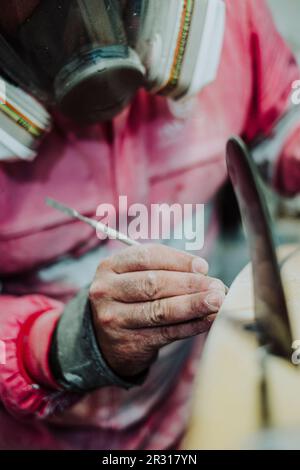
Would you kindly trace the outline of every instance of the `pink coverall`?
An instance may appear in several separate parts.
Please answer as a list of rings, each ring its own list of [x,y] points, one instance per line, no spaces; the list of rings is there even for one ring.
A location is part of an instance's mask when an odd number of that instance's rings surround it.
[[[195,343],[181,364],[178,374],[167,389],[154,381],[156,364],[143,386],[129,391],[108,387],[81,397],[58,389],[49,369],[48,356],[52,333],[66,301],[75,293],[77,287],[58,278],[56,282],[44,282],[36,273],[45,266],[53,265],[67,255],[78,258],[99,243],[92,229],[63,215],[46,206],[44,200],[48,195],[92,217],[100,202],[117,204],[118,195],[128,195],[128,203],[207,203],[214,195],[227,178],[224,152],[226,141],[231,134],[242,135],[249,141],[268,134],[291,105],[292,82],[300,77],[294,58],[276,30],[263,0],[227,0],[227,20],[225,40],[217,79],[190,102],[171,104],[164,98],[151,96],[142,91],[138,93],[132,105],[111,123],[82,127],[68,123],[60,116],[54,116],[54,129],[42,144],[35,162],[0,163],[0,276],[2,287],[0,298],[0,339],[5,346],[7,360],[0,367],[0,449],[170,449],[178,443],[186,425],[193,380],[202,346]],[[291,195],[300,189],[300,122],[287,137],[276,163],[274,186]]]

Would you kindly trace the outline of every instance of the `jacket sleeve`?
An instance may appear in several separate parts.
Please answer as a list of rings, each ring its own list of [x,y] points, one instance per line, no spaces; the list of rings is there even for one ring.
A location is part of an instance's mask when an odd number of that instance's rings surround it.
[[[0,295],[0,335],[1,347],[0,368],[0,399],[9,412],[20,417],[33,416],[37,418],[45,418],[57,411],[61,411],[70,404],[78,398],[74,394],[61,390],[52,376],[48,362],[49,352],[52,336],[58,320],[63,310],[64,305],[52,299],[39,295],[34,295],[19,297]]]
[[[292,53],[276,29],[272,17],[265,0],[248,0],[247,5],[249,10],[248,14],[249,22],[249,52],[252,58],[252,97],[249,109],[248,117],[245,127],[244,135],[247,141],[253,143],[258,139],[271,138],[276,131],[276,124],[295,106],[292,102],[293,85],[300,77],[299,68]],[[300,191],[300,161],[299,156],[300,134],[300,111],[299,120],[286,132],[276,155],[269,155],[273,160],[272,182],[279,191],[291,195]]]
[[[127,389],[141,385],[147,377],[148,371],[126,380],[116,375],[106,362],[97,342],[89,306],[88,293],[89,288],[83,289],[66,305],[44,296],[38,295],[18,297],[0,296],[0,339],[3,353],[0,359],[0,399],[9,411],[20,416],[35,416],[39,418],[45,418],[56,412],[61,412],[76,401],[86,393],[103,387],[112,386]]]

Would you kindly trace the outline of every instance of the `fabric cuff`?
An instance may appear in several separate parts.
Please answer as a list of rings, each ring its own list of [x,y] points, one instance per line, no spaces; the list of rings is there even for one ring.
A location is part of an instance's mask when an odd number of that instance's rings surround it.
[[[56,326],[60,316],[60,313],[56,311],[53,311],[31,316],[23,326],[21,333],[21,345],[24,368],[32,380],[39,385],[56,390],[60,388],[58,384],[55,380],[52,374],[49,363],[49,356],[52,338]]]

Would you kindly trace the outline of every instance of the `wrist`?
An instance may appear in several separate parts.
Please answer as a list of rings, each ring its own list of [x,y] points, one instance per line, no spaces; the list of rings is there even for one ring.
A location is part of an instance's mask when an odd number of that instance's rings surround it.
[[[62,387],[67,390],[80,393],[87,392],[106,386],[116,386],[127,389],[141,384],[144,378],[136,380],[124,380],[113,371],[104,358],[97,340],[96,332],[94,327],[92,309],[89,300],[88,289],[83,289],[66,307],[64,312],[59,321],[55,330],[51,347],[50,356],[51,367],[54,374],[55,378]]]

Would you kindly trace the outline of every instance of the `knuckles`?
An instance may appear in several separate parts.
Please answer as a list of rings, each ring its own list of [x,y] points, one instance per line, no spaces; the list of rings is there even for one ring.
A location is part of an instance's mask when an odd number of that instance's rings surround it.
[[[167,308],[165,303],[161,300],[157,300],[150,303],[149,304],[149,311],[150,309],[149,315],[151,324],[155,326],[159,326],[167,320],[168,314]]]
[[[110,271],[111,267],[111,257],[104,259],[99,263],[97,270],[98,273],[102,273],[106,271]]]
[[[158,295],[159,291],[159,289],[157,281],[157,276],[153,271],[145,274],[142,281],[141,282],[141,286],[140,284],[139,289],[145,298],[150,300],[154,298]]]
[[[93,301],[97,301],[105,297],[106,295],[106,290],[105,283],[102,281],[94,281],[90,287],[89,294],[89,298],[93,303]]]
[[[97,314],[97,326],[104,330],[108,330],[108,329],[117,331],[118,329],[117,320],[117,316],[113,311],[111,308],[102,308]]]
[[[107,295],[105,285],[103,282],[93,282],[90,288],[89,295],[89,299],[93,307],[93,312],[96,322],[97,327],[99,327],[104,330],[109,329],[117,328],[117,322],[118,314],[117,316],[114,308],[113,308],[109,299],[106,300]]]
[[[201,312],[203,309],[203,302],[200,294],[196,294],[191,296],[189,309],[192,315],[196,315],[201,314]]]
[[[157,273],[151,271],[143,273],[141,276],[130,275],[130,272],[123,278],[121,274],[117,281],[117,286],[119,293],[121,292],[124,298],[124,299],[132,301],[146,301],[155,299],[159,294],[160,289],[158,280],[157,279]]]
[[[131,260],[130,260],[132,265],[135,270],[140,271],[147,269],[150,265],[151,258],[150,253],[150,251],[148,247],[136,247],[132,252],[130,256],[131,256]]]

